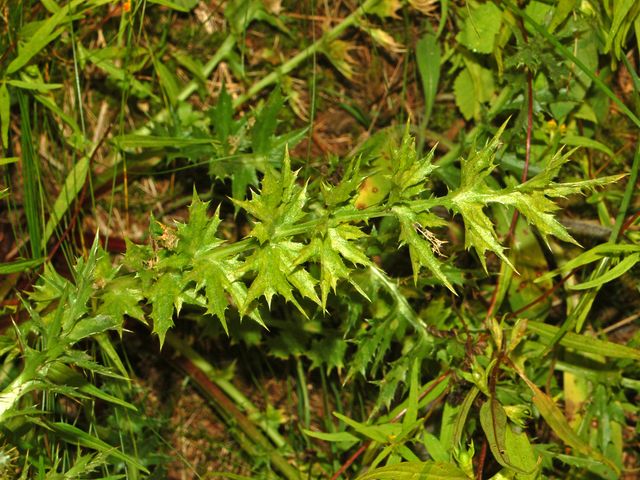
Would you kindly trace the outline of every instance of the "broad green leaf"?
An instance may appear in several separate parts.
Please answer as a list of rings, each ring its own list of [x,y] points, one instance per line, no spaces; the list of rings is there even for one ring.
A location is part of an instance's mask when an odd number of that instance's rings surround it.
[[[10,118],[10,103],[11,101],[9,92],[6,83],[2,82],[0,86],[0,112],[1,140],[4,149],[8,149],[8,137]]]
[[[623,345],[594,338],[589,336],[577,334],[572,332],[567,332],[560,341],[561,345],[567,348],[575,349],[576,351],[613,358],[623,358],[640,360],[640,350]],[[550,340],[555,337],[560,328],[555,326],[529,320],[527,325],[527,329],[545,339]]]
[[[425,447],[431,458],[438,462],[448,462],[450,459],[450,455],[449,451],[445,448],[440,439],[433,434],[425,431],[423,434],[423,443]]]
[[[510,456],[510,452],[507,446],[507,430],[512,429],[507,421],[507,417],[503,408],[496,399],[491,398],[481,406],[480,412],[480,422],[487,439],[491,451],[496,461],[502,466],[520,473],[529,474],[533,472],[527,471],[514,463]]]
[[[387,196],[391,188],[391,181],[389,173],[376,173],[364,179],[358,189],[358,194],[355,199],[354,204],[357,209],[361,210],[381,203]]]
[[[639,6],[635,0],[620,0],[612,4],[614,14],[612,24],[609,32],[607,36],[604,51],[606,53],[613,51],[617,59],[620,59],[621,53],[621,46],[631,25],[631,21],[637,16]]]
[[[495,459],[504,467],[517,473],[519,478],[528,478],[532,479],[536,478],[535,470],[539,467],[527,437],[525,433],[515,434],[508,422],[505,410],[493,397],[486,402],[482,406],[480,412],[480,421]]]
[[[470,9],[469,14],[465,19],[463,27],[456,37],[460,43],[474,52],[487,54],[493,51],[495,42],[495,38],[500,29],[502,13],[500,9],[492,2],[488,2],[479,5],[475,8]]]
[[[446,462],[437,462],[430,461],[426,462],[405,462],[378,468],[359,476],[356,480],[469,480],[468,476],[454,464]]]
[[[592,280],[578,284],[569,286],[570,289],[575,290],[584,290],[597,287],[601,287],[602,285],[611,281],[623,275],[640,261],[640,253],[635,253],[620,261],[618,264],[608,270],[600,276]]]
[[[440,74],[440,47],[436,35],[427,32],[416,44],[416,58],[418,69],[422,83],[422,87],[425,101],[424,124],[427,125],[429,120],[437,92],[438,85]]]
[[[481,112],[481,108],[482,104],[490,100],[494,92],[494,81],[492,72],[471,61],[466,61],[466,68],[461,71],[454,82],[454,92],[456,104],[467,121],[473,118],[479,119]]]
[[[53,205],[42,236],[42,248],[44,249],[56,228],[83,187],[87,178],[89,170],[89,157],[83,157],[77,162],[69,173],[61,190]]]
[[[539,460],[535,460],[537,459],[526,432],[515,433],[511,427],[507,426],[506,431],[505,443],[506,451],[513,465],[526,472],[532,472],[527,474],[523,473],[519,473],[517,477],[520,480],[534,480],[538,478]]]

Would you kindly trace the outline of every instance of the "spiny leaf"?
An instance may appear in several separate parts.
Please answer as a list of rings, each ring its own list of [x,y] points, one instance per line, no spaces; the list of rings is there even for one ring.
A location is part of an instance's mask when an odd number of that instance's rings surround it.
[[[181,295],[184,287],[184,281],[179,273],[169,272],[163,272],[159,277],[147,295],[147,297],[152,305],[153,332],[158,334],[161,346],[163,345],[166,332],[174,325],[173,318],[174,307],[179,312],[182,305],[183,299]]]
[[[506,122],[482,150],[477,150],[473,146],[469,158],[461,160],[461,177],[460,186],[454,193],[452,199],[453,210],[462,215],[465,225],[465,246],[468,250],[472,247],[477,251],[484,269],[486,269],[485,251],[490,251],[499,256],[502,260],[513,268],[509,260],[504,254],[504,248],[499,244],[493,224],[483,210],[494,192],[486,183],[486,179],[494,168],[495,153],[500,144],[499,138],[506,126]]]
[[[292,172],[290,168],[290,160],[288,150],[285,155],[282,171],[278,172],[273,169],[267,171],[263,180],[260,194],[254,194],[250,201],[242,201],[234,200],[235,203],[259,220],[254,227],[250,235],[262,243],[275,240],[282,230],[295,224],[306,214],[302,211],[306,201],[306,187],[300,187],[296,184],[297,172]]]
[[[310,259],[317,259],[321,269],[320,280],[322,306],[325,311],[328,295],[331,290],[335,292],[339,280],[347,280],[363,297],[368,298],[359,285],[350,279],[350,269],[344,264],[342,257],[357,265],[368,266],[372,262],[351,242],[366,236],[357,227],[343,224],[336,227],[328,228],[324,234],[313,238],[309,245],[303,247],[295,264],[300,265]]]
[[[209,202],[202,202],[194,189],[191,205],[188,207],[189,213],[189,221],[185,224],[178,224],[177,231],[177,235],[179,240],[177,252],[193,257],[201,255],[213,249],[224,241],[217,238],[216,235],[220,222],[219,213],[219,208],[213,216],[209,217],[207,213]]]
[[[393,208],[401,227],[400,239],[403,244],[408,244],[414,276],[414,282],[417,282],[420,270],[422,266],[427,268],[450,290],[455,293],[453,287],[442,270],[442,262],[437,259],[434,253],[434,249],[438,249],[440,241],[425,228],[429,226],[437,226],[442,224],[441,220],[433,215],[417,215],[408,208],[399,206]],[[421,229],[421,234],[418,234],[417,229]]]
[[[256,276],[250,286],[244,303],[240,309],[243,314],[251,310],[251,303],[262,296],[266,297],[267,303],[271,307],[271,300],[275,294],[281,295],[288,301],[294,304],[302,314],[306,316],[305,312],[294,296],[293,291],[294,287],[304,296],[319,304],[321,303],[314,289],[316,281],[306,270],[293,267],[303,244],[287,241],[275,243],[269,243],[260,247],[248,258],[242,272],[251,271],[256,272]]]
[[[408,201],[414,199],[424,192],[424,184],[426,180],[436,167],[431,163],[435,150],[433,149],[423,158],[419,158],[415,146],[415,141],[411,136],[409,132],[409,127],[407,124],[402,140],[400,148],[395,150],[392,155],[392,159],[391,168],[392,168],[391,179],[392,187],[389,200],[390,203],[395,203],[402,200]]]

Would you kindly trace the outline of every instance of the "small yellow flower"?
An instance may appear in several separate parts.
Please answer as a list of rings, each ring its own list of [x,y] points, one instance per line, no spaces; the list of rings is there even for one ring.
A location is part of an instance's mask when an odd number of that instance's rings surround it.
[[[125,0],[123,4],[123,11],[127,13],[129,13],[131,10],[131,0]]]

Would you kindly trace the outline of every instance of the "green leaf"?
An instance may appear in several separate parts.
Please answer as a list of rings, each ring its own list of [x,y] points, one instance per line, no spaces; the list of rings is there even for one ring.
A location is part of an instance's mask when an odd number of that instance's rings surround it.
[[[454,464],[446,462],[437,462],[430,461],[426,462],[406,462],[377,468],[360,476],[355,480],[469,480],[468,476]]]
[[[275,28],[287,34],[288,30],[283,22],[277,17],[268,13],[265,8],[265,4],[260,0],[231,0],[226,6],[224,10],[224,14],[229,24],[231,31],[238,39],[242,38],[244,33],[249,25],[254,21],[265,21]]]
[[[198,1],[196,0],[174,0],[176,1],[168,0],[148,0],[152,3],[160,5],[180,12],[187,13],[193,9],[197,5]]]
[[[344,366],[345,355],[348,346],[347,342],[340,337],[326,334],[326,337],[321,339],[312,341],[311,348],[306,350],[305,354],[312,362],[310,369],[324,367],[329,374],[335,368],[340,375]]]
[[[231,95],[228,92],[224,83],[218,97],[216,105],[211,109],[210,113],[217,138],[224,148],[225,155],[229,153],[228,149],[229,147],[228,141],[229,135],[235,130],[236,125],[233,119],[233,107]]]
[[[10,103],[11,101],[9,92],[5,82],[0,85],[0,114],[1,136],[1,141],[4,148],[7,149],[9,145],[8,144],[8,137],[10,118]]]
[[[440,47],[436,35],[427,32],[416,44],[416,58],[418,69],[422,83],[422,87],[425,100],[424,124],[427,125],[429,120],[437,92],[438,85],[440,74]]]
[[[183,290],[183,279],[178,273],[168,272],[163,272],[152,287],[150,292],[148,292],[147,297],[152,306],[153,332],[158,334],[161,346],[163,345],[166,332],[174,325],[173,318],[174,307],[179,312],[182,305],[183,299],[181,295]]]
[[[606,257],[612,257],[621,255],[627,253],[634,254],[640,251],[640,245],[628,244],[617,244],[606,242],[586,251],[564,263],[560,268],[547,273],[537,280],[541,282],[559,274],[563,271],[569,271],[596,261]]]
[[[367,425],[356,421],[337,412],[333,412],[334,416],[354,429],[355,431],[372,440],[382,444],[386,444],[390,440],[390,436],[399,434],[401,427],[399,424]]]
[[[279,88],[276,88],[269,97],[266,103],[262,108],[256,118],[256,120],[251,132],[252,147],[253,151],[259,154],[267,154],[270,150],[273,137],[278,123],[277,119],[278,115],[284,104],[284,99]]]
[[[408,244],[414,276],[414,282],[417,282],[421,267],[425,267],[429,269],[439,281],[441,281],[451,292],[456,293],[450,282],[442,270],[442,262],[437,259],[434,253],[434,250],[438,251],[442,242],[432,233],[426,228],[431,225],[437,226],[441,224],[441,220],[433,215],[415,215],[408,207],[393,207],[392,211],[396,215],[401,227],[400,240],[402,244]]]
[[[579,436],[570,426],[561,410],[555,404],[551,398],[543,392],[534,384],[520,372],[518,372],[528,385],[534,394],[532,400],[542,416],[551,428],[562,441],[577,451],[588,457],[594,458],[613,469],[616,473],[620,473],[618,467],[598,451],[594,449]]]
[[[200,145],[212,145],[217,141],[212,138],[182,138],[163,136],[154,136],[130,134],[128,135],[121,135],[113,138],[114,144],[121,149],[146,148],[177,148]]]
[[[37,54],[53,40],[61,34],[64,30],[63,28],[58,28],[59,25],[69,20],[68,13],[78,5],[82,3],[82,0],[74,0],[63,7],[57,12],[40,24],[38,28],[29,36],[29,40],[18,47],[18,56],[11,61],[7,67],[6,74],[9,75],[19,70],[31,60],[31,58]]]
[[[501,465],[510,469],[510,462],[505,443],[506,429],[510,428],[507,423],[507,417],[505,412],[501,405],[495,399],[491,398],[483,404],[480,410],[480,422],[487,438],[490,449],[496,461]]]
[[[480,117],[482,104],[490,100],[494,91],[494,82],[492,72],[471,61],[466,61],[466,68],[461,71],[454,82],[454,92],[456,104],[466,120]]]
[[[41,93],[45,93],[62,87],[64,84],[54,83],[46,83],[41,80],[37,78],[33,78],[25,76],[22,77],[28,80],[8,80],[6,83],[13,86],[24,89],[37,91]]]
[[[294,287],[304,296],[318,304],[322,303],[315,292],[314,286],[317,282],[306,270],[293,267],[303,244],[285,241],[275,243],[270,243],[257,249],[247,260],[243,271],[256,271],[256,276],[248,290],[246,298],[241,310],[243,314],[250,311],[252,302],[262,296],[265,297],[269,306],[274,295],[278,294],[282,296],[288,301],[294,304],[305,317],[306,313],[293,294]]]
[[[568,332],[560,339],[560,343],[563,347],[574,349],[581,352],[613,358],[623,358],[640,360],[640,350],[623,345],[598,339],[589,336]],[[550,340],[555,337],[560,328],[555,326],[529,320],[527,325],[527,329],[545,339]]]
[[[507,421],[507,416],[502,406],[493,398],[491,398],[483,404],[480,410],[480,421],[488,441],[489,446],[494,457],[499,464],[515,472],[525,476],[534,475],[537,465],[525,434],[523,438],[513,433],[510,426]],[[529,451],[513,451],[529,445]]]
[[[531,472],[527,474],[523,473],[519,473],[517,477],[520,480],[536,480],[538,477],[538,473],[540,462],[536,457],[526,432],[515,433],[511,427],[507,427],[505,433],[506,433],[505,442],[506,451],[513,465],[522,471]]]
[[[292,172],[290,168],[290,160],[288,152],[285,152],[284,164],[280,173],[273,169],[268,169],[262,181],[262,187],[259,194],[253,194],[251,201],[242,201],[234,200],[235,204],[243,208],[249,213],[259,220],[251,231],[250,236],[255,237],[262,244],[268,241],[277,241],[279,236],[286,233],[286,229],[295,225],[305,214],[303,210],[306,202],[306,187],[301,187],[296,184],[297,172]]]
[[[134,458],[124,453],[118,449],[108,444],[96,437],[76,427],[66,423],[60,422],[47,422],[47,426],[57,434],[63,440],[73,445],[86,447],[97,451],[132,465],[146,473],[149,474],[148,470]]]
[[[0,263],[0,274],[7,275],[13,273],[22,272],[40,265],[45,261],[45,258],[39,258],[41,259],[25,260],[19,260],[11,262]]]
[[[432,163],[435,150],[433,148],[424,158],[419,158],[415,146],[415,140],[410,136],[408,124],[402,139],[400,149],[393,149],[391,161],[391,191],[389,197],[389,203],[396,203],[400,201],[410,201],[421,195],[425,190],[425,182],[436,168]]]
[[[54,203],[44,230],[40,246],[44,249],[56,228],[82,189],[87,179],[89,168],[89,157],[82,157],[74,166],[69,173],[59,194]]]
[[[549,25],[549,32],[551,33],[559,26],[563,23],[573,10],[577,0],[559,0],[555,9],[553,13],[553,16]]]
[[[308,436],[322,440],[330,442],[345,442],[354,443],[359,441],[359,438],[347,432],[336,432],[330,433],[313,431],[305,429],[302,429],[303,433]]]
[[[350,277],[351,270],[343,263],[343,258],[348,260],[357,265],[368,266],[372,263],[352,241],[367,237],[357,227],[344,224],[332,228],[328,228],[321,237],[314,237],[312,241],[300,251],[299,255],[294,264],[299,265],[311,258],[317,259],[320,266],[320,283],[322,308],[326,310],[327,299],[330,291],[336,291],[338,281],[347,280],[363,297],[368,298],[364,291]]]
[[[460,43],[474,52],[487,54],[493,51],[495,43],[495,38],[500,29],[502,12],[492,1],[478,5],[477,7],[470,10],[469,15],[465,20],[463,27],[456,37]]]
[[[623,275],[640,261],[640,253],[635,253],[620,261],[619,263],[605,272],[603,274],[592,280],[569,286],[570,289],[575,290],[584,290],[601,286]]]
[[[178,97],[180,93],[180,86],[176,77],[162,61],[154,61],[154,65],[160,82],[168,98],[171,105],[175,105],[178,100]]]

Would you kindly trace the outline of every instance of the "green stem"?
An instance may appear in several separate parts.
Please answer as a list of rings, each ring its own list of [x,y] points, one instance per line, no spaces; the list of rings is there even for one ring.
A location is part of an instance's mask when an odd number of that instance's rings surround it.
[[[288,74],[309,58],[320,51],[324,46],[338,38],[346,29],[357,24],[362,16],[376,4],[381,0],[367,0],[358,8],[332,29],[327,32],[315,42],[301,51],[289,60],[281,65],[254,84],[244,94],[240,96],[234,101],[233,105],[236,109],[265,88],[278,82],[281,77]]]
[[[217,66],[231,51],[235,44],[235,38],[231,35],[229,35],[208,62],[204,66],[201,73],[203,78],[207,78]],[[168,117],[168,111],[165,107],[143,126],[134,131],[133,134],[140,135],[148,135],[151,133],[150,126],[151,124],[163,121]],[[197,90],[199,83],[195,80],[191,80],[179,93],[177,97],[177,101],[185,101]]]
[[[305,376],[304,367],[301,359],[298,357],[296,360],[296,368],[298,379],[298,389],[301,397],[302,405],[301,404],[302,413],[301,417],[305,428],[310,428],[310,408],[309,397],[307,389],[307,384]]]
[[[250,441],[245,442],[240,439],[241,447],[250,455],[257,455],[259,450],[265,452],[268,456],[271,463],[287,480],[300,480],[299,472],[277,451],[271,443],[260,431],[256,426],[217,385],[210,380],[205,373],[186,357],[182,356],[178,361],[178,366],[185,371],[223,416],[229,418],[231,423],[237,426]],[[180,346],[179,342],[175,342]]]
[[[172,332],[168,332],[165,340],[172,348],[190,361],[193,365],[199,369],[229,397],[233,400],[238,407],[250,416],[259,416],[261,413],[257,407],[241,392],[229,381],[224,379],[220,373],[205,359],[196,351],[190,347],[176,335]],[[288,446],[287,442],[277,431],[272,428],[265,422],[260,422],[258,425],[273,442],[279,448]]]

